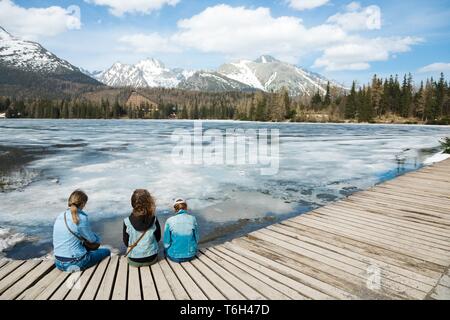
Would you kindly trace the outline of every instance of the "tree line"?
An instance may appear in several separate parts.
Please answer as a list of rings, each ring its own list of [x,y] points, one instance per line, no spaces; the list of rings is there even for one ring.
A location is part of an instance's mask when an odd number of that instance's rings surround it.
[[[91,94],[59,99],[0,97],[0,112],[6,112],[7,117],[67,119],[116,119],[120,118],[139,119],[166,119],[170,118],[187,119],[227,119],[257,121],[306,121],[339,122],[347,121],[358,122],[398,122],[401,118],[404,122],[438,124],[450,124],[450,87],[443,74],[436,80],[432,78],[421,82],[418,87],[410,74],[402,77],[394,76],[384,79],[374,76],[371,82],[359,87],[354,81],[350,90],[343,93],[327,84],[326,90],[317,91],[312,97],[290,97],[286,88],[276,93],[254,92],[234,92],[212,93],[159,88],[151,89],[143,89],[139,92],[158,104],[158,108],[154,108],[144,102],[139,106],[127,106],[126,102],[133,89],[128,88],[120,89],[110,89],[106,95],[103,91]]]

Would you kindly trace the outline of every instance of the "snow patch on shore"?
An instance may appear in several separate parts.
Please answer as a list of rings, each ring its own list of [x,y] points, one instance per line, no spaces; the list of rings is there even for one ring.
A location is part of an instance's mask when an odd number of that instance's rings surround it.
[[[430,165],[439,162],[443,161],[450,158],[450,154],[446,154],[442,152],[440,152],[426,159],[423,163],[425,165]]]

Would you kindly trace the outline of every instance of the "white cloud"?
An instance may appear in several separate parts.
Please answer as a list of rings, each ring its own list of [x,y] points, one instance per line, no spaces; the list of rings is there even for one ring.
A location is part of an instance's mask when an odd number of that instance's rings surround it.
[[[450,63],[434,63],[423,67],[418,70],[419,73],[435,73],[446,72],[450,72]]]
[[[81,29],[80,10],[78,6],[71,6],[67,8],[63,8],[58,6],[53,6],[45,8],[24,8],[17,5],[12,0],[0,0],[0,25],[15,35],[30,39],[37,39],[41,37],[46,37],[55,36],[68,30]]]
[[[381,10],[379,6],[373,5],[363,8],[358,2],[353,2],[346,6],[346,13],[338,13],[328,18],[327,22],[339,25],[343,29],[348,31],[371,30],[377,30],[381,29]]]
[[[156,33],[149,34],[137,34],[120,37],[119,42],[127,46],[121,48],[126,51],[128,51],[130,47],[138,53],[152,54],[155,53],[162,53],[179,52],[180,48],[173,45],[168,37],[164,37]]]
[[[330,47],[324,50],[323,55],[314,62],[314,67],[319,68],[324,68],[328,71],[353,70],[365,70],[370,68],[370,62],[388,61],[395,53],[401,53],[411,51],[411,46],[420,43],[423,39],[412,37],[401,38],[397,37],[368,39],[356,37],[346,43]]]
[[[178,4],[181,0],[85,0],[85,2],[90,3],[97,5],[110,7],[109,8],[110,13],[116,16],[122,16],[126,13],[135,13],[148,14],[154,11],[160,10],[163,6],[167,5],[174,6]]]
[[[195,49],[207,53],[220,53],[235,57],[252,57],[262,53],[271,54],[292,61],[297,61],[299,57],[312,49],[323,47],[331,43],[339,43],[347,36],[340,28],[329,25],[322,25],[308,29],[303,24],[300,18],[284,16],[274,18],[269,8],[262,8],[250,9],[243,7],[233,7],[226,5],[219,5],[209,8],[191,18],[182,20],[178,22],[179,31],[172,36],[172,41],[184,47]]]
[[[313,9],[324,5],[328,3],[330,1],[328,0],[287,0],[287,3],[288,1],[290,7],[296,10],[302,11],[304,10]]]
[[[206,9],[198,14],[186,19],[178,21],[178,30],[165,38],[157,33],[131,35],[120,38],[122,43],[126,43],[131,50],[148,53],[159,52],[168,52],[192,50],[207,53],[225,54],[228,58],[251,58],[263,54],[270,54],[280,59],[297,64],[299,59],[311,53],[322,55],[314,62],[314,67],[330,70],[360,70],[370,68],[370,62],[385,61],[391,58],[396,54],[409,51],[413,45],[419,43],[421,39],[410,37],[388,37],[368,38],[355,33],[355,27],[350,28],[339,19],[308,28],[303,23],[300,18],[289,16],[274,17],[269,8],[255,8],[237,7],[221,4]],[[367,8],[363,8],[357,3],[351,3],[346,9],[346,13],[353,13],[365,15]],[[368,28],[365,24],[364,31]]]

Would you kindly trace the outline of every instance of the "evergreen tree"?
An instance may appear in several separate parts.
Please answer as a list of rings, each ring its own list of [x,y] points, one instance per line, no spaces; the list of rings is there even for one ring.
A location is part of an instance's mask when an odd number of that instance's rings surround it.
[[[347,119],[353,119],[356,117],[357,103],[356,83],[357,82],[353,82],[352,87],[350,93],[347,97],[345,107],[345,112],[344,117]]]

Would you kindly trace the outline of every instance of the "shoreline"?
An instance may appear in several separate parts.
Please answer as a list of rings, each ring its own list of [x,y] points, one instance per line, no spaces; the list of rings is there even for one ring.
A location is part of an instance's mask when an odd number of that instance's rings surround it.
[[[223,119],[129,119],[131,118],[107,119],[102,118],[94,119],[72,118],[71,119],[61,118],[56,119],[54,118],[4,118],[4,121],[19,121],[23,120],[30,121],[85,121],[89,122],[96,121],[121,121],[138,122],[142,121],[151,122],[202,122],[225,123],[235,122],[238,123],[247,123],[270,124],[274,125],[278,124],[319,125],[344,125],[367,126],[408,126],[431,127],[450,127],[450,124],[437,124],[415,123],[393,122],[344,122],[346,121],[338,122],[307,122],[285,121],[278,122],[268,121],[253,121],[245,120]],[[2,123],[0,119],[0,124]]]

